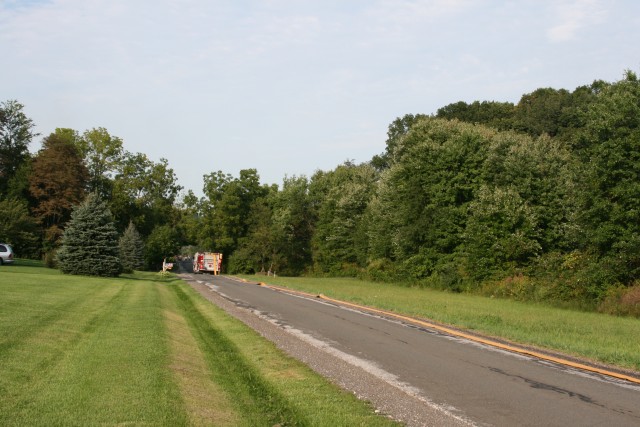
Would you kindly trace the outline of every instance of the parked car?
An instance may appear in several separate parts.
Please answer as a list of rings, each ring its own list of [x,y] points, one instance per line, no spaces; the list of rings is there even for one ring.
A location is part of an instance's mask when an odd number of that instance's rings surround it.
[[[11,246],[7,244],[3,243],[0,243],[0,265],[5,264],[9,264],[14,262],[14,254]]]

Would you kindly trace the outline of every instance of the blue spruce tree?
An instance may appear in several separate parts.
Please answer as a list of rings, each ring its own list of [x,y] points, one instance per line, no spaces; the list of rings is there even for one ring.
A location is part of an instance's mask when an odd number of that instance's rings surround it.
[[[94,194],[90,194],[83,203],[76,207],[72,213],[62,238],[62,245],[57,255],[60,269],[65,274],[113,277],[118,276],[122,270],[119,254],[119,237],[111,213],[105,204]]]

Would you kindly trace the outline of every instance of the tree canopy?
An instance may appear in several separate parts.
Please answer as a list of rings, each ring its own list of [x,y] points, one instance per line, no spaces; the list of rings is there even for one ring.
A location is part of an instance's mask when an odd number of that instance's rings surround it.
[[[80,203],[85,198],[88,173],[77,148],[67,135],[59,133],[52,133],[43,140],[42,148],[33,159],[31,174],[29,178],[29,190],[35,202],[33,210],[34,215],[43,227],[45,242],[51,245],[55,245],[62,232],[65,224],[69,219],[74,206]]]
[[[32,119],[28,118],[24,112],[24,106],[16,100],[9,100],[0,103],[0,197],[6,195],[9,189],[10,182],[18,172],[23,163],[29,159],[29,154],[28,147],[34,137],[39,135],[32,130],[35,126]]]
[[[611,83],[598,80],[572,90],[542,87],[521,96],[517,103],[494,101],[455,102],[438,109],[435,114],[405,114],[389,123],[385,150],[362,164],[347,161],[331,170],[318,170],[311,176],[285,176],[281,186],[261,184],[257,169],[244,169],[236,176],[220,170],[203,175],[202,197],[190,190],[184,193],[166,157],[154,162],[146,154],[126,152],[123,141],[103,128],[94,128],[81,133],[72,129],[58,129],[43,140],[43,148],[33,157],[27,151],[34,125],[16,100],[0,103],[0,177],[0,208],[9,212],[1,236],[25,247],[34,244],[33,231],[16,235],[15,229],[32,230],[36,220],[45,234],[36,244],[47,250],[56,247],[58,237],[71,226],[70,211],[90,192],[97,192],[113,215],[123,252],[135,249],[135,265],[125,265],[126,270],[139,268],[139,248],[144,241],[146,268],[157,268],[164,258],[189,250],[223,252],[226,272],[276,272],[289,275],[308,274],[358,276],[461,291],[468,290],[490,294],[597,304],[622,289],[630,289],[640,284],[640,83],[634,72],[627,71],[622,80]],[[527,287],[515,288],[513,278],[526,276]]]

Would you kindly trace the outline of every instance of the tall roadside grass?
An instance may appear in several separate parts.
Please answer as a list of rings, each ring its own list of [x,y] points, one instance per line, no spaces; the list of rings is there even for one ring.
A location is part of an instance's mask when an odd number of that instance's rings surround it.
[[[545,305],[465,294],[450,293],[431,289],[402,287],[354,279],[336,278],[301,278],[250,276],[241,276],[249,280],[266,282],[374,307],[424,318],[520,343],[558,351],[580,357],[633,370],[640,371],[640,319],[565,309]]]
[[[396,425],[391,420],[376,415],[370,406],[336,387],[297,361],[287,357],[253,331],[204,299],[183,282],[171,276],[161,277],[152,273],[139,273],[108,279],[60,275],[57,271],[32,265],[18,265],[0,270],[0,426],[42,425],[160,425],[173,426],[196,425],[234,426],[312,425]]]

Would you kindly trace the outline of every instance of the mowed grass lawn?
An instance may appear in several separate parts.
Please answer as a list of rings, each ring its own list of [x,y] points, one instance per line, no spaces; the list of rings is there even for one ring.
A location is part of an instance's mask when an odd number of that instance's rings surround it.
[[[446,324],[521,343],[562,352],[567,354],[640,372],[640,319],[558,308],[547,305],[484,297],[475,295],[450,293],[429,289],[403,287],[346,278],[304,278],[255,276],[241,276],[250,281],[260,281],[339,299],[408,315],[429,319]]]
[[[163,278],[153,273],[142,273],[110,279],[69,276],[34,265],[22,265],[19,260],[16,265],[0,267],[0,426],[46,425],[157,425],[272,426],[276,425],[359,426],[395,425],[389,419],[376,415],[371,407],[317,375],[304,365],[286,356],[257,334],[204,299],[183,282],[173,277]]]

